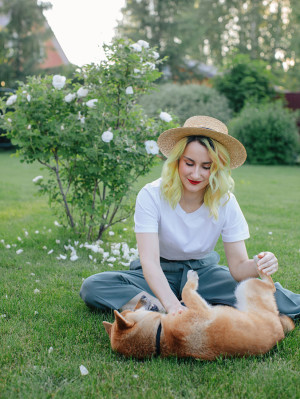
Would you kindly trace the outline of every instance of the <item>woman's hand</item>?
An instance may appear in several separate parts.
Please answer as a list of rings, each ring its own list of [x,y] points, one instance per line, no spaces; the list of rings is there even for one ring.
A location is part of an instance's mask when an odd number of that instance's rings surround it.
[[[182,304],[182,303],[177,300],[177,302],[171,305],[166,309],[168,314],[171,314],[175,316],[178,312],[178,314],[182,314],[183,312],[187,310],[187,307],[183,305]]]
[[[270,275],[274,273],[278,270],[278,261],[274,254],[270,252],[262,252],[258,254],[259,261],[257,263],[258,270],[268,275]]]

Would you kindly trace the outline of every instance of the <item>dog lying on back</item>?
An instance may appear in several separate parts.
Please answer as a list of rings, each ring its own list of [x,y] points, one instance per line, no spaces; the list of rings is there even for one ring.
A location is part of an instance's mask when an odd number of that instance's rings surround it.
[[[235,292],[237,300],[236,308],[225,306],[210,306],[196,291],[198,284],[198,274],[190,269],[188,273],[188,279],[182,293],[182,298],[188,309],[182,313],[177,315],[165,314],[146,310],[151,306],[146,298],[141,298],[134,311],[126,310],[121,313],[115,310],[115,320],[113,324],[103,321],[104,326],[110,338],[112,349],[128,357],[145,358],[160,354],[162,356],[193,357],[208,360],[212,360],[220,356],[240,356],[264,354],[284,338],[286,333],[294,329],[294,322],[287,316],[279,315],[274,296],[275,288],[272,278],[266,274],[260,273],[261,279],[251,278],[240,283]]]

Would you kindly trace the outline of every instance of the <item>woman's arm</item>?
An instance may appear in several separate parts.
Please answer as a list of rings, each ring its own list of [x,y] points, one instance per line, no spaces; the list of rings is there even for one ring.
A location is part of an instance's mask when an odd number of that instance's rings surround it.
[[[275,273],[278,269],[278,263],[277,259],[273,253],[269,252],[262,252],[258,254],[259,259],[260,259],[257,265],[253,259],[249,260],[244,240],[236,242],[223,242],[225,251],[225,253],[230,271],[235,280],[240,281],[247,278],[252,277],[258,277],[257,267],[259,270],[269,275]]]
[[[137,233],[136,236],[139,254],[144,276],[149,286],[155,295],[160,301],[168,313],[172,313],[174,314],[177,312],[181,313],[184,309],[184,308],[179,301],[171,289],[167,280],[162,270],[160,265],[159,242],[157,233]]]

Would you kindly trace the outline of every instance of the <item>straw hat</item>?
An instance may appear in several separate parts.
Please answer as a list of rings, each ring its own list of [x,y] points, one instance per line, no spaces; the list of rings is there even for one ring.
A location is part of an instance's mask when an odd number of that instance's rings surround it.
[[[245,148],[239,141],[228,134],[228,130],[225,124],[214,118],[207,116],[193,116],[186,120],[183,127],[175,128],[164,131],[159,137],[157,143],[161,152],[163,153],[167,158],[177,142],[184,137],[190,136],[201,135],[212,138],[222,144],[227,150],[231,159],[230,166],[233,169],[239,167],[245,162],[247,155]]]

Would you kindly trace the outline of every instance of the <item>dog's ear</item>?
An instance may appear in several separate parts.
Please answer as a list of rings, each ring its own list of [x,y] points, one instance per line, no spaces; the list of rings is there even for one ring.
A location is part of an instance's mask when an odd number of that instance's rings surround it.
[[[114,310],[115,320],[116,323],[119,330],[122,330],[127,329],[133,326],[134,324],[134,322],[126,319],[116,310]]]
[[[110,337],[111,337],[111,333],[112,325],[111,323],[104,321],[103,320],[103,325],[105,329],[109,336]]]

